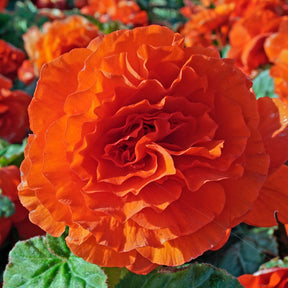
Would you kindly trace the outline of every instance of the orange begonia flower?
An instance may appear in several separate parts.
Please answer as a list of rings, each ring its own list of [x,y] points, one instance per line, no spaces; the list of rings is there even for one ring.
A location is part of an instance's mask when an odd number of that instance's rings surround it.
[[[40,31],[38,27],[35,26],[30,28],[23,36],[25,49],[30,59],[36,66],[36,74],[44,64],[71,50],[71,49],[76,48],[86,47],[90,41],[98,35],[98,27],[93,24],[83,17],[78,15],[74,15],[62,20],[56,20],[51,23],[49,22],[45,23],[43,27],[43,32]]]
[[[24,52],[21,50],[8,43],[3,40],[0,39],[0,74],[1,74],[9,78],[15,78],[17,75],[17,71],[26,57]]]
[[[15,226],[18,232],[21,239],[26,239],[36,235],[39,235],[45,233],[40,228],[30,222],[28,216],[28,211],[21,204],[18,197],[17,191],[17,187],[20,182],[20,172],[18,167],[14,166],[9,166],[7,167],[0,168],[0,190],[2,195],[8,197],[10,201],[14,204],[15,208],[15,212],[12,216],[8,217],[0,217],[0,245],[4,242],[10,231],[12,226]],[[28,229],[23,229],[24,226]]]
[[[104,0],[100,1],[96,0],[88,0],[88,5],[83,7],[80,11],[84,14],[87,14],[99,19],[100,21],[104,23],[108,21],[119,21],[127,25],[139,26],[143,26],[148,24],[148,20],[147,11],[141,10],[136,1],[132,0]]]
[[[31,96],[24,92],[19,90],[14,90],[12,91],[8,90],[12,87],[12,82],[0,75],[0,138],[3,138],[11,143],[17,143],[22,141],[29,131],[28,106],[31,100]]]
[[[259,287],[266,288],[284,288],[288,287],[288,268],[272,268],[270,269],[265,269],[255,273],[253,275],[249,274],[241,275],[238,279],[242,285],[246,288],[261,288]]]
[[[279,28],[278,32],[271,35],[266,41],[264,47],[267,55],[270,61],[274,64],[271,68],[270,73],[274,79],[275,91],[279,96],[281,100],[288,104],[288,17],[282,17],[282,21]]]
[[[29,209],[31,221],[52,235],[59,236],[64,230],[66,225],[70,227],[66,241],[72,252],[90,262],[103,266],[126,267],[135,273],[146,274],[158,265],[179,265],[197,257],[207,250],[223,245],[229,234],[229,229],[243,221],[261,194],[261,190],[270,174],[276,173],[288,158],[287,152],[282,158],[276,155],[286,149],[288,141],[288,131],[285,119],[288,113],[279,103],[265,97],[265,105],[258,105],[251,88],[252,84],[230,59],[221,59],[216,51],[206,48],[184,47],[184,37],[164,27],[154,25],[130,30],[120,30],[93,40],[87,48],[75,49],[43,67],[35,94],[29,109],[31,128],[34,134],[29,136],[22,165],[22,182],[19,186],[19,194],[22,204]],[[277,202],[278,191],[273,191],[275,200],[271,204],[275,210],[282,204]],[[269,120],[259,126],[263,108]],[[279,219],[288,224],[287,215],[279,210]],[[265,217],[274,219],[274,213],[263,210]],[[270,152],[274,143],[278,147],[276,151]],[[284,203],[288,207],[288,194]]]

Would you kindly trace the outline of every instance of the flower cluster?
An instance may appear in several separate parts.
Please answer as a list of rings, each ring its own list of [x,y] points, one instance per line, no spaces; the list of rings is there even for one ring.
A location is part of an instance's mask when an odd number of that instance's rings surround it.
[[[193,4],[185,6],[184,15],[190,19],[185,25],[181,32],[185,37],[185,44],[191,46],[209,46],[214,45],[221,49],[229,42],[230,48],[226,57],[236,59],[236,64],[248,74],[261,65],[269,63],[269,59],[264,49],[264,44],[267,38],[273,33],[277,32],[281,22],[283,21],[283,17],[288,14],[288,6],[284,0],[255,0],[251,1],[243,0],[239,1],[231,0],[224,1],[203,1],[202,6]],[[187,7],[190,7],[190,13],[187,13]]]

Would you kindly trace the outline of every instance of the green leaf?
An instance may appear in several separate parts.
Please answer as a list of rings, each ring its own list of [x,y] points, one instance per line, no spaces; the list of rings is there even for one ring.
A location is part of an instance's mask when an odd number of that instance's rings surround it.
[[[276,238],[273,236],[274,228],[252,228],[248,225],[242,224],[233,229],[229,241],[222,248],[217,251],[209,251],[197,259],[197,261],[205,262],[226,270],[231,274],[237,277],[243,274],[252,274],[258,270],[261,264],[278,255]]]
[[[181,287],[206,288],[238,288],[243,287],[238,281],[237,279],[227,273],[226,271],[219,269],[207,264],[201,264],[195,263],[187,266],[187,268],[173,269],[153,271],[149,274],[144,276],[131,273],[131,272],[126,275],[115,288],[162,288],[177,288]]]
[[[136,1],[142,10],[146,10],[149,19],[149,23],[156,23],[168,26],[175,31],[187,20],[180,12],[180,8],[184,6],[184,0],[138,0]]]
[[[1,194],[1,188],[0,190],[0,219],[1,217],[5,217],[7,218],[12,216],[15,212],[15,206],[13,202],[7,197]]]
[[[20,144],[11,144],[2,139],[0,139],[0,167],[7,167],[5,166],[13,165],[20,166],[21,163],[24,157],[24,151],[27,141],[25,140]]]
[[[115,285],[119,283],[120,280],[124,278],[125,275],[129,272],[126,268],[112,267],[102,267],[103,270],[107,276],[107,283],[109,288],[115,287]]]
[[[11,90],[21,90],[25,92],[31,96],[33,96],[33,95],[35,91],[38,79],[39,78],[35,78],[29,85],[27,85],[19,80],[20,79],[16,78],[13,83],[13,86]]]
[[[56,238],[49,235],[40,237],[35,237],[29,240],[18,242],[9,255],[9,262],[4,273],[4,284],[3,288],[50,288],[60,288],[107,288],[106,279],[107,277],[101,269],[96,265],[89,263],[78,257],[72,254],[66,245],[65,240],[67,233],[66,231],[61,237]]]
[[[46,236],[47,247],[50,252],[56,256],[64,259],[68,259],[71,253],[71,252],[67,246],[65,240],[65,238],[68,234],[68,230],[66,229],[65,233],[60,237],[54,237],[48,234]]]
[[[220,52],[221,58],[227,58],[228,51],[229,51],[231,47],[228,43],[228,45],[224,46],[221,50]]]
[[[273,79],[270,75],[269,73],[269,69],[266,69],[258,74],[256,78],[253,81],[253,89],[255,93],[257,99],[263,97],[267,96],[272,98],[279,97],[275,94],[274,89],[274,84]]]
[[[105,34],[108,34],[114,31],[118,30],[122,30],[132,28],[118,21],[110,21],[103,23],[101,22],[96,18],[92,16],[89,15],[79,14],[84,17],[88,20],[93,24],[98,27],[101,32]]]

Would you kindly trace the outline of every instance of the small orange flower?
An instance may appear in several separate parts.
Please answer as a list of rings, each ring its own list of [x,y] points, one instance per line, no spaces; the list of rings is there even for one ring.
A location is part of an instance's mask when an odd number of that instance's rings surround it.
[[[119,21],[127,25],[139,26],[143,26],[148,24],[148,19],[146,11],[140,9],[137,3],[133,0],[104,0],[100,1],[96,0],[88,0],[88,5],[82,8],[81,13],[91,15],[98,19],[102,22],[113,21]]]
[[[282,21],[278,32],[271,35],[266,41],[264,47],[265,47],[265,51],[270,61],[274,64],[271,68],[270,73],[274,79],[275,91],[279,96],[281,100],[288,104],[288,17],[282,17]]]
[[[238,278],[238,279],[242,285],[246,288],[261,288],[259,287],[266,288],[284,288],[288,287],[288,268],[270,268],[272,269],[268,269],[262,270],[253,274],[254,275],[248,274],[243,275],[239,277]]]
[[[6,167],[0,168],[0,187],[1,191],[0,195],[8,197],[10,201],[14,204],[15,208],[15,212],[12,216],[8,217],[4,216],[0,218],[0,245],[4,242],[10,231],[12,226],[15,226],[18,232],[21,239],[26,239],[38,235],[43,234],[43,231],[38,227],[30,222],[28,218],[28,211],[21,204],[18,197],[17,191],[17,187],[20,182],[20,172],[18,167],[14,166],[10,166]]]
[[[43,25],[43,32],[40,32],[39,28],[35,27],[31,27],[23,36],[25,49],[31,61],[35,63],[36,67],[36,74],[44,64],[71,50],[72,48],[86,47],[90,41],[98,35],[98,28],[82,16],[74,15],[62,20],[56,20],[52,23],[48,22]]]
[[[19,187],[19,194],[22,204],[29,209],[31,221],[52,235],[59,236],[64,230],[66,225],[70,227],[66,241],[72,252],[90,262],[103,266],[126,267],[135,273],[146,274],[158,265],[177,266],[197,257],[207,250],[220,247],[227,240],[229,229],[243,221],[254,206],[262,211],[268,224],[274,219],[274,213],[260,205],[268,198],[266,194],[258,201],[269,175],[278,181],[278,170],[288,178],[288,171],[281,168],[288,158],[287,108],[279,101],[266,98],[257,102],[251,88],[252,84],[242,72],[234,66],[234,61],[230,59],[221,59],[216,51],[206,48],[184,47],[184,37],[164,27],[154,25],[130,30],[120,30],[93,40],[87,48],[75,49],[43,67],[35,94],[29,109],[31,128],[34,134],[29,136],[21,169],[22,181]],[[273,193],[274,199],[268,206],[279,211],[279,220],[287,224],[288,193],[284,181]],[[283,194],[282,203],[277,202],[277,193]]]
[[[17,143],[22,141],[27,134],[29,130],[29,122],[27,109],[30,102],[31,98],[28,94],[20,90],[16,90],[10,91],[12,84],[7,78],[0,77],[0,137],[3,138],[11,143]]]
[[[26,57],[24,52],[21,50],[8,43],[3,40],[0,39],[0,74],[1,74],[11,79],[16,77],[18,68],[19,68]]]

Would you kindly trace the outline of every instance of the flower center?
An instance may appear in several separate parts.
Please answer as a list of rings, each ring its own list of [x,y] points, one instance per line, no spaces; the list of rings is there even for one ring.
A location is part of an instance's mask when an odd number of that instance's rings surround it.
[[[126,166],[137,167],[140,165],[135,165],[136,163],[141,162],[142,157],[137,156],[136,149],[137,143],[139,143],[140,139],[155,131],[153,120],[141,119],[136,119],[138,120],[122,127],[120,132],[118,128],[111,132],[111,134],[115,134],[118,136],[118,140],[113,143],[106,145],[105,150],[104,158],[113,161],[115,165],[121,167]],[[119,139],[119,135],[122,137]]]

